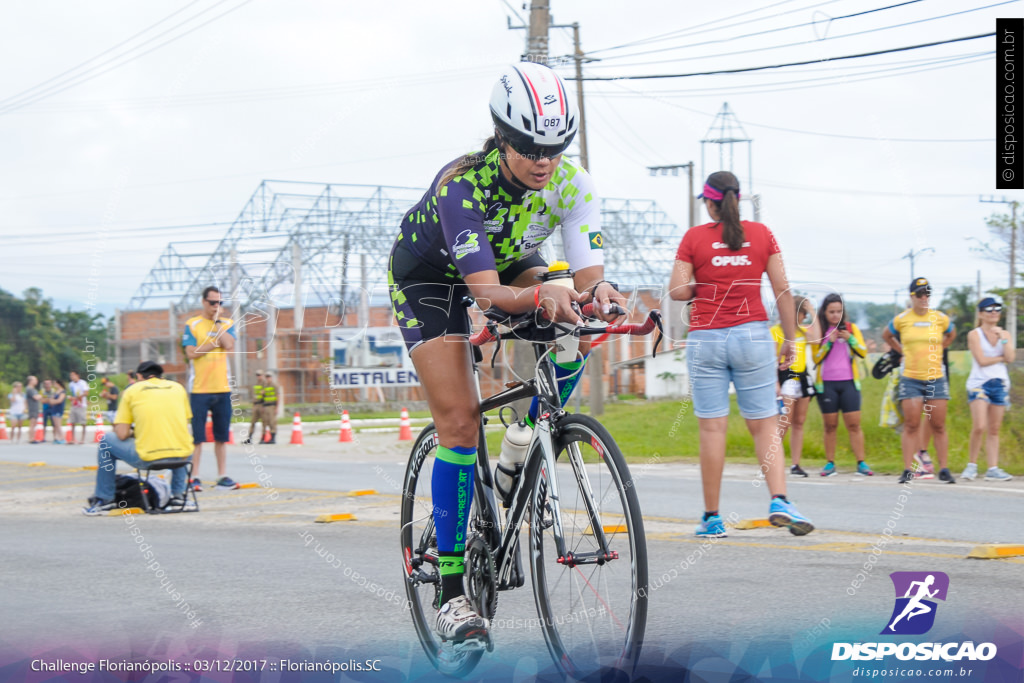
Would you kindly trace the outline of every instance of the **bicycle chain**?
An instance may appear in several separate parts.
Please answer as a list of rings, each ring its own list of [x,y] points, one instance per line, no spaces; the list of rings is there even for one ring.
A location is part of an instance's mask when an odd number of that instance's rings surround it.
[[[473,534],[467,543],[465,560],[466,570],[466,583],[467,595],[479,615],[488,619],[492,619],[496,611],[498,595],[497,586],[497,575],[495,559],[493,553],[481,535]]]

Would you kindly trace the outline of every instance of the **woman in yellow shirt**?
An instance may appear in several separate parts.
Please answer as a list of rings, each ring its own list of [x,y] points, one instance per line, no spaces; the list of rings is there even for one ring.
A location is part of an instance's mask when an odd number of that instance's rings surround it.
[[[807,369],[806,348],[808,325],[813,322],[814,310],[813,304],[806,297],[794,296],[796,310],[797,330],[795,342],[795,359],[787,369],[778,371],[779,393],[784,403],[784,411],[780,413],[776,432],[780,442],[785,439],[786,433],[790,431],[790,452],[792,464],[790,475],[808,477],[807,473],[800,467],[804,436],[804,426],[811,397],[815,394]],[[777,324],[770,329],[775,340],[780,364],[784,360],[782,356],[782,345],[785,339],[781,324]]]
[[[925,419],[930,425],[940,469],[939,480],[953,485],[955,480],[948,468],[948,433],[946,429],[947,405],[950,397],[948,378],[945,373],[942,360],[943,352],[955,339],[955,329],[949,317],[930,306],[931,287],[928,279],[920,277],[911,282],[912,306],[895,317],[883,332],[883,340],[903,356],[903,367],[899,382],[898,394],[904,418],[904,427],[901,438],[905,469],[898,482],[902,484],[910,482],[915,476],[913,458],[920,444],[922,425]]]

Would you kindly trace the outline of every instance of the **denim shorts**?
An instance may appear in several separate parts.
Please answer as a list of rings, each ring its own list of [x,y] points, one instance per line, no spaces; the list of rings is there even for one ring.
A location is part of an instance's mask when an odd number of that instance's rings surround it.
[[[948,379],[944,376],[929,380],[921,380],[900,376],[897,399],[901,401],[908,399],[941,400],[950,400]]]
[[[729,390],[730,380],[735,387],[740,414],[747,419],[764,419],[778,414],[775,386],[777,381],[777,357],[774,341],[765,322],[757,321],[726,328],[691,330],[687,339],[687,360],[695,416],[702,418],[727,417],[730,411]]]
[[[1009,402],[1008,385],[1003,379],[995,378],[985,382],[981,387],[967,390],[968,403],[977,399],[985,401],[992,405],[999,406],[1009,406]]]

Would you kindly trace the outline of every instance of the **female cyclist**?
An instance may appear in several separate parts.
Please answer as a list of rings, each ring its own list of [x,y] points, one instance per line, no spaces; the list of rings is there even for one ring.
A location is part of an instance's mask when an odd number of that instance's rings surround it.
[[[389,283],[395,316],[422,384],[440,438],[431,482],[441,581],[440,608],[435,628],[442,640],[470,645],[487,643],[488,621],[474,612],[463,585],[466,527],[473,494],[473,477],[479,429],[479,398],[473,377],[469,318],[463,299],[471,295],[482,310],[494,306],[513,315],[542,307],[550,320],[571,323],[580,321],[573,304],[596,300],[599,315],[612,301],[624,306],[625,300],[604,277],[599,201],[587,171],[563,155],[578,129],[578,114],[561,78],[546,66],[522,62],[504,70],[493,89],[489,105],[495,131],[480,151],[463,156],[442,168],[419,203],[406,214],[390,256]],[[567,259],[575,273],[575,288],[537,282],[546,266],[537,249],[560,226]],[[564,401],[582,374],[582,360],[560,365],[560,393]],[[584,360],[590,345],[579,344]]]
[[[914,478],[913,460],[920,447],[922,416],[929,421],[940,467],[939,480],[952,484],[955,480],[948,468],[948,435],[945,424],[949,397],[949,383],[944,371],[941,350],[949,346],[955,338],[955,328],[946,314],[929,307],[931,291],[930,283],[926,278],[920,277],[913,280],[910,286],[911,307],[897,315],[883,331],[883,339],[890,347],[903,356],[903,369],[899,381],[898,396],[905,421],[901,441],[905,469],[897,482],[906,484]]]
[[[857,460],[857,475],[872,476],[873,472],[864,460],[864,438],[860,422],[861,398],[860,368],[856,360],[865,358],[867,351],[863,337],[858,327],[848,320],[841,295],[833,292],[825,297],[818,312],[819,327],[823,332],[823,337],[812,347],[813,358],[817,367],[815,385],[819,407],[823,416],[825,453],[827,460],[820,476],[831,476],[836,474],[835,459],[839,412],[843,412],[843,420],[849,435],[850,444]]]
[[[777,432],[780,440],[784,440],[786,433],[790,430],[790,450],[792,465],[790,472],[793,476],[808,477],[807,473],[800,467],[804,435],[804,426],[811,396],[815,393],[807,371],[807,327],[814,319],[814,305],[804,297],[798,295],[795,299],[797,330],[794,342],[795,356],[792,364],[785,370],[780,369],[778,373],[779,391],[786,411],[779,416]],[[771,334],[775,340],[781,366],[785,360],[781,353],[785,337],[781,323],[771,327]]]
[[[719,171],[708,176],[701,197],[713,222],[690,228],[680,243],[670,282],[670,295],[674,300],[693,301],[686,352],[694,410],[699,422],[700,456],[705,512],[695,532],[699,536],[725,537],[726,531],[719,510],[720,489],[725,460],[730,380],[735,386],[740,413],[744,416],[772,498],[769,519],[774,526],[786,526],[795,535],[805,535],[814,527],[787,499],[783,455],[776,431],[778,409],[775,390],[778,368],[786,369],[792,365],[796,332],[795,311],[779,247],[771,231],[764,224],[739,220],[739,180],[731,172]],[[778,355],[767,324],[768,317],[761,299],[761,278],[767,272],[776,298],[784,339]]]
[[[998,467],[999,447],[999,432],[1006,409],[1009,404],[1009,374],[1006,365],[1015,361],[1015,347],[1011,342],[1009,332],[997,326],[1003,306],[992,297],[986,297],[979,302],[975,329],[968,333],[968,348],[971,353],[972,367],[966,383],[967,394],[972,420],[972,428],[969,441],[969,462],[961,476],[971,481],[977,477],[977,462],[982,443],[984,438],[988,469],[983,477],[987,480],[1008,481],[1013,477]]]

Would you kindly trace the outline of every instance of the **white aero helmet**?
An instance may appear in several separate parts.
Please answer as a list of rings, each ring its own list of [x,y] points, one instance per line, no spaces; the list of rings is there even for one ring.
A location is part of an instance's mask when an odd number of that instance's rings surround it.
[[[579,118],[575,103],[568,97],[563,80],[549,67],[534,62],[523,62],[506,68],[495,85],[491,95],[490,108],[497,133],[516,151],[529,158],[558,156],[568,148],[578,130]]]

